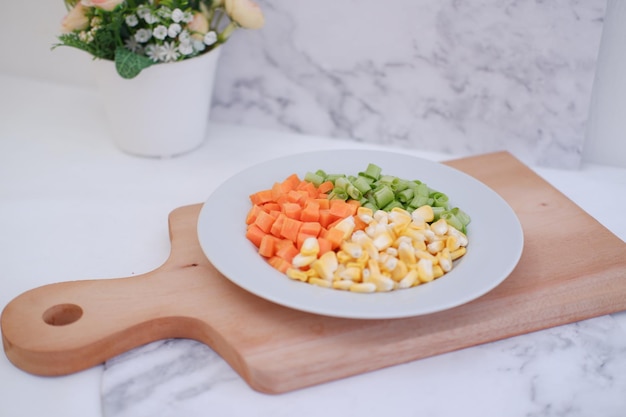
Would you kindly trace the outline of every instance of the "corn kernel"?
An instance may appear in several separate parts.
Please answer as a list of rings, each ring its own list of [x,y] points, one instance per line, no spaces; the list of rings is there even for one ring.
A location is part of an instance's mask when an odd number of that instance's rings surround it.
[[[430,227],[433,232],[437,235],[442,236],[446,234],[448,230],[448,224],[445,219],[440,219],[433,223],[432,223]]]
[[[314,237],[308,237],[303,241],[302,246],[299,253],[305,256],[312,255],[318,256],[320,249],[318,240]]]
[[[413,211],[412,216],[414,219],[419,216],[422,219],[427,222],[432,222],[434,219],[434,213],[432,207],[428,205],[425,205],[420,207]]]
[[[344,241],[341,246],[341,250],[348,254],[351,258],[356,259],[360,258],[362,256],[363,252],[363,248],[357,243],[352,242],[348,241]]]
[[[427,247],[428,252],[432,254],[432,255],[436,255],[439,252],[445,248],[445,242],[441,240],[435,240],[428,244]]]
[[[330,281],[332,280],[334,272],[338,268],[338,264],[337,257],[335,252],[330,251],[325,253],[318,259],[314,261],[310,266],[319,274],[320,278]]]
[[[427,259],[420,259],[417,264],[417,269],[418,277],[421,282],[431,282],[434,278],[433,263]]]
[[[342,271],[339,273],[339,277],[343,280],[357,281],[361,281],[363,279],[362,278],[361,274],[362,268],[357,266],[350,266],[352,267],[347,267]]]
[[[355,283],[350,286],[349,290],[353,292],[364,293],[371,293],[376,291],[376,285],[372,283]]]
[[[418,271],[415,269],[413,269],[408,271],[406,275],[399,281],[398,286],[398,287],[403,289],[412,287],[413,286],[419,283],[418,276]]]
[[[336,280],[338,281],[333,281],[332,286],[332,288],[342,290],[349,290],[351,286],[355,284],[353,281],[349,280]]]
[[[303,281],[301,282],[306,282],[309,278],[305,272],[295,268],[291,268],[287,269],[286,274],[289,278],[296,280]]]
[[[462,246],[458,249],[450,253],[452,260],[455,260],[463,256],[466,252],[466,248]]]
[[[444,272],[449,272],[452,268],[452,259],[450,251],[446,248],[445,247],[442,251],[437,254],[438,259],[439,257],[439,261],[438,263],[441,268]]]
[[[311,284],[326,288],[330,288],[332,287],[332,283],[327,280],[320,278],[312,277],[314,278],[310,278],[308,282]]]
[[[398,260],[396,267],[391,273],[391,277],[394,281],[398,282],[405,277],[405,275],[409,272],[409,268],[408,268],[406,263],[401,260]]]
[[[393,290],[395,286],[395,282],[390,278],[383,275],[379,275],[378,277],[372,277],[369,282],[375,284],[377,292],[378,291],[383,292],[387,292]]]
[[[313,255],[305,256],[300,253],[296,255],[295,255],[293,259],[292,260],[292,265],[295,267],[300,268],[305,267],[310,265],[317,259],[317,255]]]
[[[448,236],[446,240],[446,248],[451,252],[459,248],[460,246],[459,241],[455,236],[449,235]]]

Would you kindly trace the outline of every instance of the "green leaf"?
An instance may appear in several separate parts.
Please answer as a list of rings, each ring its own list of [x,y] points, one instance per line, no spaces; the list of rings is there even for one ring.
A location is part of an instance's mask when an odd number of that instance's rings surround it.
[[[118,47],[115,51],[115,63],[118,74],[123,78],[127,79],[131,79],[135,77],[144,69],[154,64],[154,63],[150,58],[136,54],[123,47]]]

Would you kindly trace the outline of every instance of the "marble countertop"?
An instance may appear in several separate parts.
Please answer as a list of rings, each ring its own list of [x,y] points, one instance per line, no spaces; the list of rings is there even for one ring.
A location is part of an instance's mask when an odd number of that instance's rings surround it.
[[[277,396],[255,393],[208,347],[189,340],[168,340],[149,344],[108,361],[105,365],[62,377],[37,377],[21,371],[0,354],[0,416],[136,416],[347,415],[376,416],[390,413],[397,416],[623,416],[626,409],[626,313],[621,312],[408,363]],[[354,147],[376,149],[380,147],[315,136],[308,136],[212,123],[207,143],[197,151],[175,159],[159,160],[130,157],[114,148],[93,90],[47,83],[0,74],[0,206],[0,307],[28,289],[59,281],[132,276],[161,266],[169,252],[167,216],[175,207],[204,201],[223,180],[257,161],[301,151]],[[624,241],[626,237],[626,221],[618,208],[626,206],[626,170],[585,163],[580,170],[533,169]],[[458,155],[415,151],[405,151],[432,160],[452,159]]]

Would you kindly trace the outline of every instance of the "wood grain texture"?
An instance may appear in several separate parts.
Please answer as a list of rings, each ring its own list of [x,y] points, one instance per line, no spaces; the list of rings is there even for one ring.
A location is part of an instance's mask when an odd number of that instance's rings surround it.
[[[85,369],[142,344],[165,338],[191,338],[207,344],[220,354],[254,390],[269,393],[281,393],[397,364],[626,309],[626,244],[506,151],[451,161],[446,163],[475,177],[499,193],[514,209],[521,221],[525,236],[524,252],[516,269],[500,286],[473,302],[442,312],[410,318],[387,320],[363,320],[332,318],[297,311],[268,302],[244,291],[219,274],[206,259],[197,241],[196,224],[201,204],[178,208],[169,215],[171,255],[161,267],[146,274],[125,278],[66,282],[44,286],[22,293],[5,307],[1,319],[3,346],[10,361],[25,371],[41,375],[62,375]]]

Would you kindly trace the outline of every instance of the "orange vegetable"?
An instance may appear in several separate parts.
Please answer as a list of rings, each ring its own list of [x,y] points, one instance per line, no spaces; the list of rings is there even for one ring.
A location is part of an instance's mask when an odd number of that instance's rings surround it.
[[[320,214],[319,201],[311,199],[307,201],[304,206],[301,212],[300,220],[304,222],[318,222]]]
[[[248,226],[246,233],[246,237],[258,248],[260,246],[263,236],[267,234],[266,233],[262,231],[259,227],[254,224],[252,224]]]
[[[272,195],[272,189],[267,189],[269,190],[265,190],[259,191],[253,194],[249,197],[252,203],[252,204],[259,205],[269,202],[273,200]]]
[[[284,220],[281,230],[281,236],[293,242],[297,242],[297,238],[302,222],[299,220],[294,219],[287,216]]]
[[[275,252],[275,242],[277,238],[269,234],[265,234],[261,239],[260,244],[258,248],[258,253],[262,256],[269,258],[273,256]]]
[[[264,211],[260,211],[257,216],[253,224],[260,228],[264,233],[269,233],[273,224],[275,220],[273,216],[268,213]]]
[[[290,267],[293,257],[299,253],[299,249],[307,238],[316,237],[320,248],[319,256],[332,250],[338,250],[343,240],[343,232],[337,229],[333,229],[332,225],[348,216],[354,215],[359,205],[358,201],[346,202],[342,200],[329,200],[327,195],[333,188],[332,182],[328,181],[317,187],[312,183],[300,179],[296,174],[292,174],[283,181],[274,183],[271,189],[263,190],[249,195],[252,206],[246,217],[247,230],[245,235],[257,248],[260,255],[266,258],[269,264],[283,273]],[[361,223],[357,222],[357,227],[366,227]]]

